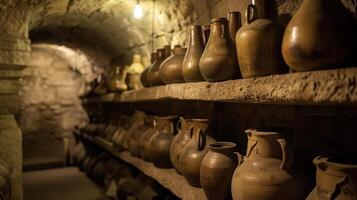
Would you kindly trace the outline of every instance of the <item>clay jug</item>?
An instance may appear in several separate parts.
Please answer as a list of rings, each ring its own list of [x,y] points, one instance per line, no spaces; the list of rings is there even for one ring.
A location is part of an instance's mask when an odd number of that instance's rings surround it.
[[[182,65],[184,57],[186,53],[187,48],[183,48],[179,45],[176,45],[172,51],[172,55],[165,59],[161,64],[159,73],[162,80],[165,84],[178,83],[183,83],[184,81],[183,77],[182,76]]]
[[[148,152],[146,148],[150,139],[154,133],[154,127],[156,123],[155,121],[155,117],[153,116],[149,116],[147,120],[147,128],[143,133],[139,141],[139,149],[140,157],[144,159],[143,160],[147,161],[151,161],[151,158],[149,154],[148,156]]]
[[[264,5],[260,4],[254,5],[250,4],[247,9],[247,25],[242,27],[236,34],[236,46],[240,70],[243,78],[247,78],[259,76],[263,76],[280,73],[287,72],[287,68],[283,60],[281,52],[281,46],[284,28],[273,20],[266,17],[260,17],[259,12],[262,13]],[[264,11],[265,13],[269,11]]]
[[[172,141],[172,143],[170,147],[170,156],[171,162],[178,174],[182,174],[179,164],[179,159],[183,148],[188,142],[191,138],[191,132],[193,127],[192,120],[188,119],[180,118],[180,119],[177,126],[178,132]]]
[[[153,162],[156,167],[161,168],[171,168],[172,166],[170,158],[170,146],[176,132],[175,127],[176,122],[177,120],[177,116],[169,116],[165,117],[156,117],[156,123],[157,123],[154,128],[154,133],[150,139],[148,143],[148,149],[147,149]]]
[[[199,69],[199,61],[203,52],[204,48],[204,42],[202,36],[202,30],[201,26],[195,25],[194,25],[190,27],[190,33],[188,47],[183,63],[182,68],[182,74],[185,81],[186,82],[195,82],[204,81]]]
[[[211,29],[210,25],[204,25],[206,26],[202,26],[203,37],[204,45],[206,45],[208,41],[210,34],[210,27]]]
[[[139,142],[140,138],[145,130],[147,129],[147,122],[146,124],[147,115],[143,112],[137,110],[136,109],[132,119],[132,125],[128,132],[128,145],[130,152],[131,155],[134,156],[138,157],[139,155]]]
[[[231,192],[234,200],[300,200],[306,198],[306,183],[300,181],[300,178],[291,170],[293,158],[291,147],[286,133],[281,131],[249,129],[245,131],[248,135],[248,141],[247,154],[242,163],[235,171],[232,180]]]
[[[93,90],[93,93],[97,95],[103,95],[107,93],[108,91],[108,78],[106,76],[102,75],[100,78],[99,82]]]
[[[212,138],[208,136],[208,132],[210,132],[209,123],[209,119],[192,119],[193,123],[192,132],[192,137],[189,141],[183,148],[180,155],[179,160],[179,168],[187,181],[192,186],[197,187],[201,187],[200,180],[200,169],[201,163],[204,157],[208,151],[208,144],[209,144],[215,141]]]
[[[163,85],[163,83],[160,77],[159,73],[159,69],[161,64],[165,59],[165,49],[158,49],[157,52],[157,58],[153,64],[152,64],[148,70],[147,75],[147,80],[150,86],[156,86]]]
[[[210,36],[208,42],[200,59],[199,66],[200,71],[203,78],[207,81],[213,82],[214,81],[223,81],[231,79],[237,78],[239,74],[239,69],[237,59],[237,55],[234,43],[231,39],[229,33],[228,22],[226,18],[216,18],[211,21],[211,31]]]
[[[134,54],[133,56],[133,60],[132,64],[128,67],[126,71],[127,73],[126,80],[125,78],[126,86],[127,84],[129,90],[134,89],[134,90],[143,88],[143,87],[140,80],[140,75],[144,70],[145,68],[141,62],[141,56],[138,54]]]
[[[285,31],[282,47],[282,53],[285,61],[292,70],[297,71],[305,71],[337,67],[346,62],[353,53],[353,48],[356,44],[356,21],[346,10],[340,0],[304,0],[302,4],[289,23]]]
[[[224,200],[231,199],[230,188],[231,190],[231,181],[234,171],[238,165],[239,162],[237,154],[234,153],[235,143],[227,142],[216,142],[208,145],[209,150],[203,159],[201,164],[200,171],[200,181],[205,194],[208,200]]]
[[[108,84],[108,88],[110,92],[122,92],[127,90],[127,86],[125,82],[126,76],[126,72],[125,68],[122,68],[118,66],[116,66],[109,79]]]
[[[152,53],[151,54],[151,64],[146,68],[145,69],[141,74],[141,77],[140,77],[142,85],[145,87],[149,87],[150,86],[147,79],[147,74],[149,69],[154,62],[155,62],[157,54],[158,53],[154,52]]]
[[[116,159],[110,158],[109,158],[108,162],[105,163],[105,177],[104,184],[105,188],[109,188],[110,185],[112,181],[115,181],[117,175],[119,170],[121,170],[121,167],[119,163]]]
[[[230,12],[228,13],[229,27],[229,31],[231,39],[232,40],[235,45],[236,43],[236,35],[237,31],[241,28],[242,25],[241,20],[241,13],[239,12]]]
[[[118,129],[115,137],[114,144],[116,147],[120,147],[122,150],[124,145],[125,137],[128,135],[126,134],[131,126],[131,117],[127,116],[120,116],[121,119],[120,120],[119,128]]]
[[[333,157],[329,158],[318,156],[313,161],[316,166],[317,170],[316,177],[316,186],[307,198],[306,200],[357,200],[357,161],[356,157],[352,158],[342,157]]]

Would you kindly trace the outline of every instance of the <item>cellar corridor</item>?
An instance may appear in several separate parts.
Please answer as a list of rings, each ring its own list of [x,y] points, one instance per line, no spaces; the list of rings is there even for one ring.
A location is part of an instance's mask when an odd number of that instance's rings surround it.
[[[328,200],[357,200],[357,0],[0,0],[0,200],[247,200]]]
[[[52,169],[36,171],[26,172],[23,174],[24,194],[24,199],[43,200],[64,200],[62,199],[71,200],[104,200],[104,195],[102,190],[93,182],[75,167],[64,168]]]

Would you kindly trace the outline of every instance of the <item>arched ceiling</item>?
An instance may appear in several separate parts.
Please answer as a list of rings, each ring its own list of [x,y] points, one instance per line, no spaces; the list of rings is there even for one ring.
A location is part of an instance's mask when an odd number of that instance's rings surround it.
[[[94,47],[99,51],[106,53],[117,63],[121,65],[129,64],[133,53],[140,53],[144,59],[144,63],[148,63],[150,54],[152,50],[152,27],[153,13],[155,13],[154,20],[155,32],[153,50],[167,44],[173,45],[178,44],[184,45],[186,41],[189,24],[201,21],[201,25],[209,22],[209,13],[202,14],[201,10],[210,10],[204,8],[208,5],[205,0],[195,1],[183,0],[179,1],[175,0],[155,0],[155,12],[153,12],[153,0],[140,0],[145,15],[140,19],[134,19],[132,13],[137,0],[45,0],[34,8],[30,25],[30,36],[33,41],[51,41],[57,43],[70,43],[78,46],[83,44]]]

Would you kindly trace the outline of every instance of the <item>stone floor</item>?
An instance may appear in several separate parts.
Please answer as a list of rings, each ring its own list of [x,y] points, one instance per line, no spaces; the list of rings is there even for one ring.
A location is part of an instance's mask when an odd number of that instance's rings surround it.
[[[24,192],[24,199],[27,200],[96,200],[103,199],[103,191],[83,173],[78,170],[78,168],[72,167],[68,167],[66,168],[61,168],[45,170],[26,172],[23,174]]]

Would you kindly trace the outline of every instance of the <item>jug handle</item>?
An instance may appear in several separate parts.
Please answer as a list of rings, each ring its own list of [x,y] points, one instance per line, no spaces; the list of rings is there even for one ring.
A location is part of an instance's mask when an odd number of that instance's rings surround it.
[[[286,170],[286,171],[290,170],[291,164],[292,164],[292,160],[293,156],[292,151],[289,145],[288,145],[286,140],[282,138],[277,139],[281,147],[282,153],[282,162],[280,168],[282,170]]]
[[[255,5],[251,4],[249,4],[247,8],[246,15],[246,24],[249,24],[255,20],[256,20],[256,13],[255,15],[257,8]]]
[[[249,147],[248,145],[246,155],[245,157],[249,157],[253,150],[256,145],[257,145],[258,141],[259,140],[254,140],[254,143]],[[248,138],[250,138],[252,133],[251,134],[252,129],[248,129],[246,130],[245,131],[246,135],[247,133]]]
[[[203,150],[205,146],[206,142],[206,137],[205,139],[204,133],[202,129],[199,129],[198,132],[197,136],[198,146],[197,146],[199,151]]]
[[[225,28],[226,24],[221,24],[221,37],[222,39],[226,38],[226,36],[225,33],[226,35],[225,31],[226,33]]]
[[[182,131],[181,130],[182,121],[183,120],[179,119],[176,124],[177,133],[178,132]]]

